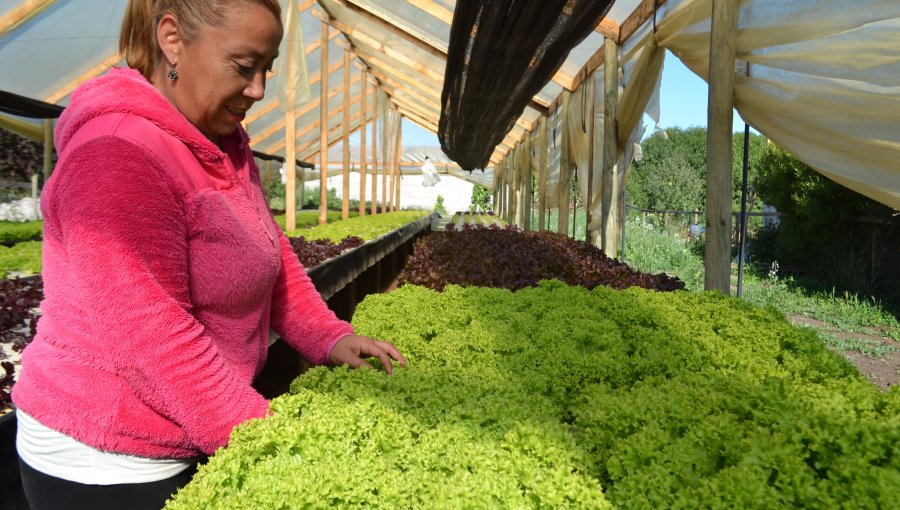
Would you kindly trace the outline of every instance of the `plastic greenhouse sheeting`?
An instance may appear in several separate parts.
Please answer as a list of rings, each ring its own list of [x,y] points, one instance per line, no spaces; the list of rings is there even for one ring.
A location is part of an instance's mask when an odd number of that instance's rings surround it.
[[[900,168],[894,163],[900,150],[900,129],[893,114],[900,99],[900,51],[900,3],[895,0],[740,0],[736,108],[753,127],[833,180],[895,208],[900,208]],[[328,144],[341,144],[343,52],[349,48],[353,57],[350,93],[351,131],[375,113],[374,89],[383,90],[396,112],[437,133],[441,109],[441,96],[455,2],[451,0],[295,0],[300,16],[294,42],[304,57],[294,64],[307,67],[308,101],[301,90],[294,111],[297,159],[317,161],[321,134],[319,100],[323,63],[329,71]],[[0,90],[63,106],[76,85],[122,63],[117,50],[117,36],[126,0],[7,0],[0,3]],[[618,107],[620,160],[618,179],[626,179],[630,150],[645,111],[654,111],[654,96],[665,50],[669,50],[704,79],[708,65],[711,0],[615,0],[605,20],[621,28],[637,8],[650,13],[656,3],[661,5],[654,19],[646,19],[631,37],[620,43],[620,103]],[[265,99],[248,112],[248,128],[255,151],[284,156],[286,118],[279,85],[287,74],[283,58],[270,81]],[[539,90],[532,100],[546,108],[560,102],[560,96],[567,88],[576,104],[579,90],[571,85],[602,48],[603,36],[594,31],[569,52],[556,75]],[[489,157],[495,168],[530,131],[536,131],[541,112],[528,106]],[[559,108],[551,108],[548,124],[549,141],[548,206],[555,202],[560,150]],[[41,121],[0,113],[3,125],[42,138]],[[330,22],[328,62],[321,62],[322,18]],[[369,82],[368,112],[361,112],[359,101],[363,78]],[[488,187],[495,187],[491,167],[485,172],[459,173],[469,180],[491,176]],[[602,109],[594,111],[595,126],[602,125]],[[579,180],[584,187],[585,172],[579,170]]]

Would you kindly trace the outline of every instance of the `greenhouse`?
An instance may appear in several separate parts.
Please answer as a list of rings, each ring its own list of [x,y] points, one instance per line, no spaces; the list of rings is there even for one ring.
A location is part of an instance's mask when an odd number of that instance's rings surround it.
[[[247,394],[268,401],[268,413],[240,423],[166,503],[166,508],[892,508],[900,496],[900,236],[900,132],[895,113],[900,94],[900,4],[893,0],[563,0],[518,2],[477,0],[279,0],[283,30],[274,65],[261,72],[265,95],[239,119],[252,151],[249,193],[264,201],[261,239],[297,256],[311,285],[337,320],[351,323],[355,334],[391,342],[409,363],[403,368],[369,356],[375,370],[355,370],[303,356],[287,335],[273,331]],[[57,232],[58,217],[76,217],[69,209],[47,205],[57,163],[75,159],[58,148],[84,84],[128,67],[118,37],[128,1],[13,0],[0,5],[0,214],[0,288],[0,384],[0,507],[26,508],[16,442],[18,412],[11,396],[30,341],[60,321],[41,319],[44,292],[68,277],[54,263]],[[695,132],[660,128],[667,54],[707,84],[706,127]],[[167,220],[125,208],[121,216],[84,204],[115,228],[164,224]],[[205,322],[191,283],[181,305],[211,332],[222,324]],[[830,223],[841,233],[814,245],[801,236]],[[434,134],[440,147],[409,144],[405,128]],[[131,185],[110,183],[104,192],[155,185],[138,175]],[[190,69],[170,63],[169,81],[190,79]],[[187,418],[160,406],[154,412],[179,425]],[[797,208],[766,209],[779,195]],[[784,221],[778,248],[763,247]],[[163,400],[150,383],[134,392]],[[692,200],[664,201],[672,187]],[[239,263],[254,267],[255,244]],[[747,128],[734,135],[736,113]],[[115,180],[97,174],[98,187]]]

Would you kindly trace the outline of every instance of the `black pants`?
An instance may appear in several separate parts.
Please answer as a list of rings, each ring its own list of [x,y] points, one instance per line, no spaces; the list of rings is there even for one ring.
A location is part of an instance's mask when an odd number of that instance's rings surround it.
[[[196,472],[196,465],[170,478],[154,482],[129,484],[99,485],[82,484],[50,476],[36,470],[24,462],[20,460],[19,465],[24,492],[31,510],[159,510],[164,506],[166,501],[180,488],[187,484]]]

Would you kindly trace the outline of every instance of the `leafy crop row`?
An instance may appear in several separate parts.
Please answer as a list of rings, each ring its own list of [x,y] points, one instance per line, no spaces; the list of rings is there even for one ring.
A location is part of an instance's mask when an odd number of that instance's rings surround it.
[[[41,249],[42,245],[40,241],[27,241],[18,243],[10,247],[0,246],[0,278],[5,278],[13,271],[26,274],[39,274],[42,268]]]
[[[790,326],[778,313],[713,293],[658,293],[636,288],[618,291],[602,286],[590,290],[546,281],[519,291],[450,286],[440,293],[410,284],[389,294],[368,296],[355,313],[354,324],[360,333],[395,341],[410,363],[390,377],[378,372],[316,367],[293,382],[290,394],[272,400],[273,416],[238,426],[231,439],[168,504],[169,509],[222,508],[314,508],[362,506],[386,508],[889,508],[900,486],[900,391],[879,392],[841,358],[823,348],[812,333]]]
[[[0,244],[7,245],[14,244],[19,242],[37,240],[42,237],[42,233],[43,221],[37,221],[16,222],[8,221],[0,221]]]
[[[13,349],[21,351],[34,336],[38,314],[35,312],[43,297],[43,282],[39,276],[35,279],[23,280],[18,278],[9,280],[0,279],[0,342],[9,343]],[[0,414],[4,413],[11,405],[11,391],[14,381],[14,369],[12,363],[3,359],[0,354]]]
[[[294,238],[290,238],[291,245],[295,253],[305,268],[309,269],[341,254],[346,251],[364,244],[364,242],[360,237],[349,237],[337,242],[333,242],[328,239],[319,239],[308,241],[304,237]]]
[[[663,273],[656,275],[641,273],[620,262],[606,256],[598,248],[549,231],[523,231],[513,227],[473,227],[465,224],[461,230],[450,228],[444,232],[436,232],[417,241],[413,252],[400,276],[401,282],[420,285],[439,290],[450,284],[505,288],[513,290],[535,285],[539,280],[556,279],[590,289],[602,284],[618,289],[635,286],[665,291],[683,289],[684,283]]]
[[[323,239],[340,240],[350,236],[359,237],[366,241],[372,240],[383,235],[415,221],[429,214],[425,211],[398,211],[390,213],[352,217],[341,221],[290,232],[290,236],[301,235],[308,240]]]
[[[312,211],[305,210],[296,212],[296,222],[297,230],[313,227],[318,225],[319,215],[319,210]],[[276,222],[284,231],[286,218],[284,211],[272,211]],[[341,212],[328,210],[326,215],[327,223],[337,222],[341,220]],[[355,211],[351,211],[351,215],[357,214]],[[296,231],[290,234],[296,234]]]

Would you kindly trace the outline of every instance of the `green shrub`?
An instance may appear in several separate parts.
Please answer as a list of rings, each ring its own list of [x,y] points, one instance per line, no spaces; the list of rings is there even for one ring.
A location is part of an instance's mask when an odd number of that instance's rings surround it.
[[[12,247],[0,246],[0,278],[5,278],[13,272],[29,275],[40,273],[42,268],[42,243],[39,241],[27,241],[15,244]]]
[[[545,281],[538,287],[514,292],[497,289],[448,287],[443,294],[409,285],[387,294],[367,296],[353,318],[358,333],[391,340],[403,351],[410,364],[389,377],[379,372],[317,367],[293,381],[290,394],[272,400],[273,417],[239,425],[231,439],[169,504],[169,509],[346,507],[399,508],[610,508],[610,504],[623,508],[887,508],[900,485],[900,458],[895,451],[900,435],[900,390],[882,394],[844,360],[823,348],[813,333],[792,327],[777,313],[714,293],[588,290]]]
[[[42,236],[43,221],[37,221],[16,222],[8,221],[0,221],[0,244],[12,244],[24,241],[39,240]]]
[[[895,283],[898,272],[894,250],[900,240],[900,223],[889,221],[894,211],[830,180],[797,159],[782,148],[772,145],[766,151],[762,160],[759,179],[756,185],[762,198],[785,214],[776,232],[762,232],[755,245],[774,242],[774,253],[763,252],[761,258],[774,258],[782,268],[803,273],[810,277],[823,280],[838,288],[875,294],[886,299],[900,302],[900,293]],[[873,224],[859,222],[864,216],[888,223],[874,225],[878,232],[873,244]]]

